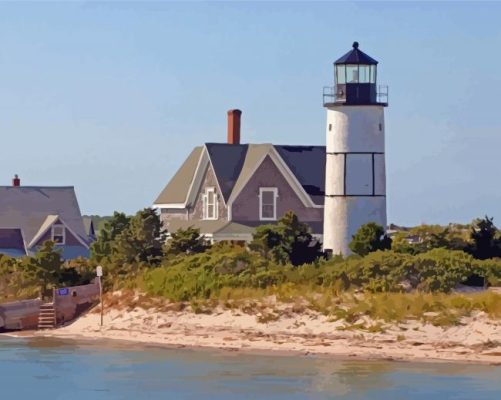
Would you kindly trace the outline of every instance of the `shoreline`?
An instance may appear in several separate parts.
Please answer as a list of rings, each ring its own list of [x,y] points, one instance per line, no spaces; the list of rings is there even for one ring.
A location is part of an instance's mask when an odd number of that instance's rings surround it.
[[[156,347],[176,349],[199,349],[248,354],[270,354],[282,356],[304,356],[363,361],[434,362],[501,365],[501,321],[490,320],[481,312],[463,321],[461,326],[442,328],[414,321],[387,326],[383,332],[370,332],[358,330],[339,330],[343,321],[331,321],[319,313],[311,312],[294,315],[282,315],[279,319],[263,323],[256,322],[256,315],[250,315],[237,310],[218,309],[212,314],[198,314],[188,311],[162,311],[138,308],[128,311],[113,309],[104,314],[104,327],[99,326],[100,317],[96,308],[70,324],[53,330],[10,332],[1,335],[23,338],[45,338],[66,339],[95,344],[106,342],[118,344],[133,344],[143,347]]]
[[[79,335],[69,335],[37,334],[36,331],[26,331],[26,334],[12,333],[0,333],[0,337],[3,336],[14,338],[39,339],[55,339],[95,345],[103,348],[105,343],[118,348],[127,347],[129,350],[131,344],[134,349],[156,349],[179,350],[206,351],[215,351],[215,352],[263,356],[290,357],[305,357],[340,360],[341,361],[384,361],[400,363],[428,363],[437,364],[441,363],[452,364],[501,366],[501,359],[494,361],[483,359],[474,360],[470,359],[440,358],[422,357],[397,357],[372,353],[364,354],[337,353],[310,351],[273,349],[251,348],[223,347],[195,344],[183,344],[143,341],[111,337],[94,337]]]
[[[64,340],[109,348],[103,345],[109,344],[113,347],[120,348],[125,347],[130,349],[132,344],[134,350],[148,349],[186,350],[199,351],[212,351],[216,352],[262,356],[291,357],[306,357],[338,360],[343,361],[384,361],[400,363],[437,363],[454,364],[477,365],[501,366],[501,359],[497,362],[485,360],[434,358],[427,357],[425,358],[401,358],[376,354],[364,355],[360,354],[336,353],[294,350],[267,349],[255,348],[222,347],[198,345],[190,344],[191,345],[147,341],[145,342],[136,340],[110,337],[94,337],[79,335],[75,335],[71,336],[67,335],[37,334],[36,331],[26,331],[25,335],[18,332],[8,332],[0,333],[0,337],[4,336],[13,338],[40,339],[51,339]]]

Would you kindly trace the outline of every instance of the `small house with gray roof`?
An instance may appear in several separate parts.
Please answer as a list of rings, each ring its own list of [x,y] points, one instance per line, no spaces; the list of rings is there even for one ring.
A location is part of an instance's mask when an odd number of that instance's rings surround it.
[[[47,240],[52,240],[60,250],[64,259],[72,259],[80,256],[88,257],[91,240],[86,231],[74,189],[73,187],[21,186],[20,179],[16,176],[13,180],[12,186],[0,186],[0,254],[6,254],[12,256],[32,255],[36,253],[40,245]]]
[[[293,211],[301,221],[307,223],[316,237],[322,240],[326,153],[325,146],[300,146],[264,144],[240,144],[240,110],[229,110],[228,115],[228,143],[207,143],[193,149],[187,158],[154,202],[154,207],[160,209],[161,218],[169,232],[187,228],[191,226],[199,228],[201,233],[212,240],[247,241],[251,240],[256,227],[263,224],[274,223],[288,211]]]

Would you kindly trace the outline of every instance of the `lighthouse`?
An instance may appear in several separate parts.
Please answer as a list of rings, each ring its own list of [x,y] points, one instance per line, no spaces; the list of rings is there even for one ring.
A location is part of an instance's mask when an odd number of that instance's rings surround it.
[[[360,50],[358,42],[354,42],[352,50],[334,62],[335,87],[324,87],[323,102],[327,112],[326,137],[326,170],[323,242],[324,250],[336,254],[351,255],[349,247],[352,237],[363,224],[374,222],[386,229],[385,131],[384,110],[388,103],[388,86],[377,86],[377,66],[378,62]]]

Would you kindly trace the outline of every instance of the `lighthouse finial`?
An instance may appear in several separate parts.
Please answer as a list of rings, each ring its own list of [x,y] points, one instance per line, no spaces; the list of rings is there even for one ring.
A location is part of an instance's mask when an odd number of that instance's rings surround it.
[[[354,49],[358,49],[359,45],[360,44],[356,41],[354,41],[352,46]]]

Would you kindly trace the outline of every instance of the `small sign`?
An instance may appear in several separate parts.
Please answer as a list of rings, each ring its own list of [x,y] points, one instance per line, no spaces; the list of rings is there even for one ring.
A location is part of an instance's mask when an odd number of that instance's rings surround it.
[[[67,288],[61,288],[57,290],[57,294],[61,296],[64,296],[69,295],[69,289]]]
[[[103,273],[102,266],[97,266],[96,269],[96,276],[98,277],[102,277],[103,275]]]

